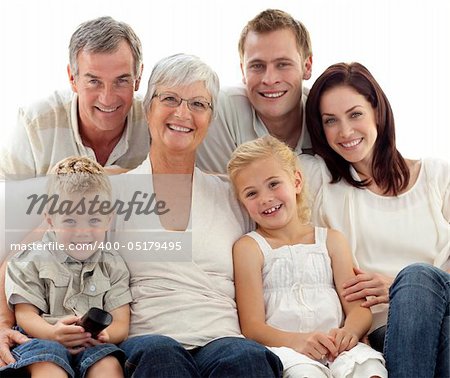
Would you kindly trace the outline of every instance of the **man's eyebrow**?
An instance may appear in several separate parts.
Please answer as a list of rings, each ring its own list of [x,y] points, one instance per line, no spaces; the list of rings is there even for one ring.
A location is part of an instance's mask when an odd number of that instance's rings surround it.
[[[248,59],[247,64],[256,63],[265,63],[265,61],[263,59],[259,58],[255,58],[250,60],[249,61]]]
[[[293,59],[289,57],[285,56],[281,56],[283,57],[279,57],[273,60],[274,62],[283,61],[293,61]]]
[[[248,60],[247,64],[261,63],[265,63],[265,64],[273,62],[278,62],[287,61],[292,62],[294,61],[292,58],[284,56],[283,56],[269,61],[267,61],[261,58],[256,58],[249,60]]]
[[[115,79],[127,78],[132,77],[132,74],[128,73],[125,73],[120,75]],[[84,76],[87,77],[97,79],[101,78],[100,77],[91,73],[87,72],[89,73],[85,73]]]
[[[128,73],[124,74],[123,74],[117,77],[118,79],[123,78],[127,78],[132,77],[132,74]]]
[[[85,73],[84,75],[85,77],[94,78],[96,79],[99,78],[99,77],[93,74],[89,73]]]

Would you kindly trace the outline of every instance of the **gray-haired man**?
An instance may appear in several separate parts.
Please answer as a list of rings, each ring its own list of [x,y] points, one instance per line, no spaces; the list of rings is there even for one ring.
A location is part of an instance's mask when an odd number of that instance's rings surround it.
[[[148,153],[149,135],[140,100],[134,98],[134,92],[138,90],[142,71],[142,52],[140,40],[128,24],[114,20],[110,17],[102,17],[82,23],[71,37],[69,48],[70,61],[67,70],[72,91],[62,92],[54,92],[51,96],[28,107],[19,109],[18,121],[10,142],[0,154],[0,178],[29,178],[47,174],[50,168],[63,158],[74,155],[88,156],[96,160],[105,167],[131,169],[143,161]]]

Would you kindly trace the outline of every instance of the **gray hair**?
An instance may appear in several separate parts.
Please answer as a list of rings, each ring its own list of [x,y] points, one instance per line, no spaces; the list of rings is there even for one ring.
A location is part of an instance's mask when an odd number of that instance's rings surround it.
[[[205,86],[211,97],[213,112],[212,116],[214,117],[216,113],[216,107],[219,88],[219,79],[216,73],[205,63],[195,56],[186,54],[177,54],[162,59],[155,65],[150,75],[146,94],[143,102],[145,114],[147,114],[153,97],[156,92],[157,86],[163,86],[172,87],[189,85],[199,81],[204,82]]]
[[[69,46],[69,56],[71,69],[74,75],[78,75],[78,67],[77,58],[79,53],[83,50],[90,53],[106,53],[116,51],[120,43],[125,40],[130,47],[133,57],[135,66],[134,71],[137,79],[140,75],[140,71],[142,63],[142,49],[140,40],[133,30],[128,24],[114,20],[111,16],[101,17],[82,23],[72,35]]]

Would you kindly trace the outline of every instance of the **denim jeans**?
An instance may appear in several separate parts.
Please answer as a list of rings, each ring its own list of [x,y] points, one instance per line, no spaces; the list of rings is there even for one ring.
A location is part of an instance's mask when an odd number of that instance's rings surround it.
[[[414,264],[405,268],[399,273],[390,289],[390,303],[384,350],[389,377],[404,378],[450,377],[450,351],[449,347],[450,329],[449,303],[450,295],[450,274],[426,264]]]
[[[83,378],[90,367],[101,359],[109,355],[114,355],[122,363],[124,359],[124,353],[115,344],[102,344],[87,348],[82,352],[72,356],[67,349],[61,344],[55,341],[34,338],[29,341],[14,348],[12,352],[16,362],[0,369],[0,377],[16,376],[20,377],[29,376],[24,370],[24,368],[34,363],[43,362],[51,362],[59,366],[65,370],[69,377],[75,377]]]
[[[169,337],[158,335],[147,335],[130,338],[119,345],[124,350],[127,357],[125,365],[125,373],[127,377],[139,378],[160,377],[168,378],[181,377],[281,377],[283,368],[279,358],[262,345],[247,339],[235,337],[225,337],[212,341],[204,346],[191,350],[187,350],[175,340]]]

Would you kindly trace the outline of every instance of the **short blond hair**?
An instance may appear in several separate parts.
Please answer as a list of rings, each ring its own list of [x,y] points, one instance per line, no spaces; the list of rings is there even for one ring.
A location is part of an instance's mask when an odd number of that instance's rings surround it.
[[[296,171],[301,171],[298,162],[297,156],[289,146],[270,135],[266,136],[241,144],[232,154],[227,166],[227,171],[237,196],[239,198],[235,184],[236,178],[239,172],[255,161],[262,160],[269,158],[274,158],[279,161],[283,170],[294,180]],[[297,209],[297,213],[301,222],[306,223],[310,222],[311,211],[308,205],[308,196],[304,181],[303,187],[300,193],[296,194]]]
[[[75,194],[100,193],[105,194],[110,200],[112,191],[109,179],[104,169],[100,164],[85,156],[71,156],[60,161],[52,168],[51,173],[48,179],[47,192],[49,195],[58,194]]]
[[[294,34],[296,41],[298,51],[303,61],[312,55],[312,45],[309,33],[306,27],[299,21],[295,19],[288,13],[277,9],[268,9],[261,12],[251,20],[247,24],[242,31],[239,39],[238,48],[241,62],[243,62],[245,41],[249,32],[264,33],[285,29],[291,30]]]

